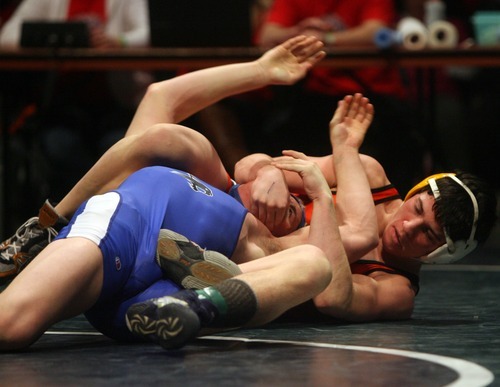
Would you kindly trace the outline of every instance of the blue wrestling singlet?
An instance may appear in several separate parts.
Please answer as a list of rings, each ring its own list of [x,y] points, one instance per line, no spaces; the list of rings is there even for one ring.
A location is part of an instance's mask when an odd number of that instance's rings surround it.
[[[124,312],[132,304],[144,300],[171,294],[179,289],[175,284],[163,278],[161,269],[155,261],[155,255],[159,230],[164,227],[183,235],[207,249],[218,251],[230,258],[238,242],[241,229],[247,210],[232,197],[185,172],[165,167],[149,167],[138,171],[130,176],[117,190],[93,197],[79,207],[68,226],[61,231],[57,238],[84,237],[93,241],[99,246],[103,254],[104,277],[102,290],[99,300],[86,314],[89,321],[99,330],[108,336],[120,339],[131,339],[130,334],[125,326]]]

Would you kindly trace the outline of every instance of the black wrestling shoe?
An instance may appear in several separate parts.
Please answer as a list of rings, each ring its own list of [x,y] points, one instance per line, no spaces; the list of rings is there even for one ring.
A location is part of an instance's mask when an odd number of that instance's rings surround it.
[[[154,342],[166,349],[176,349],[180,348],[196,337],[200,329],[200,320],[197,314],[190,308],[190,304],[186,301],[175,297],[168,296],[160,298],[154,299],[132,305],[127,311],[126,316],[126,323],[128,328],[134,335]]]
[[[21,226],[12,237],[0,244],[0,286],[9,282],[31,262],[51,241],[59,233],[55,230],[61,228],[68,223],[66,219],[58,214],[48,200],[47,200],[40,210],[38,217],[32,217]]]
[[[165,276],[186,289],[201,289],[208,286],[216,284],[222,281],[234,277],[242,272],[236,264],[223,255],[215,251],[205,250],[182,235],[174,232],[170,230],[162,229],[159,234],[156,257],[156,261],[162,269]]]

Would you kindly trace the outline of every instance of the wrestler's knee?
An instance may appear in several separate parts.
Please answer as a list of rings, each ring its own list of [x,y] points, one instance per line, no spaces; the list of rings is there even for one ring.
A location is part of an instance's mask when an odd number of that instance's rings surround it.
[[[317,291],[321,291],[328,285],[331,280],[332,274],[331,266],[323,250],[315,246],[306,244],[295,247],[294,256],[296,265],[301,268],[301,274],[305,282],[312,284],[317,287]]]
[[[14,310],[10,308],[6,310],[2,308],[2,312],[0,315],[0,350],[13,350],[26,348],[38,338],[38,333],[33,329],[34,325],[31,322],[24,318],[22,312],[18,313]]]
[[[177,136],[177,140],[179,139],[182,131],[179,129],[179,125],[164,123],[159,123],[150,127],[145,131],[139,135],[138,140],[136,143],[137,146],[141,146],[151,150],[151,147],[157,144],[170,144]]]
[[[135,146],[138,147],[158,156],[173,155],[179,154],[183,152],[191,152],[199,146],[204,146],[209,141],[198,132],[190,128],[180,125],[168,123],[159,123],[149,127],[145,132],[141,133],[135,142]],[[168,150],[167,154],[164,150]]]

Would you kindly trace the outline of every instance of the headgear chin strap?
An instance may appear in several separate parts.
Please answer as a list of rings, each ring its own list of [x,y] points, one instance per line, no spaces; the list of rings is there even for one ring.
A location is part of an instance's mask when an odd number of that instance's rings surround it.
[[[466,241],[462,240],[453,242],[444,227],[446,243],[427,255],[420,258],[421,262],[432,264],[444,264],[454,262],[464,257],[473,251],[477,246],[478,242],[474,239],[477,226],[479,212],[477,200],[472,191],[460,180],[452,173],[444,173],[433,175],[425,179],[410,190],[406,196],[405,201],[414,195],[423,188],[429,185],[436,201],[440,198],[440,192],[437,185],[436,180],[446,177],[451,178],[467,192],[471,199],[474,211],[474,217],[471,230],[469,237]]]

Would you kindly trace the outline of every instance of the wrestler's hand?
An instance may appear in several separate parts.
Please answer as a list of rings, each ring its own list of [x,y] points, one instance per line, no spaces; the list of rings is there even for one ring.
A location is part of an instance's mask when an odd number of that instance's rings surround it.
[[[264,76],[268,78],[268,84],[286,85],[290,85],[295,83],[306,75],[307,71],[323,58],[326,54],[322,49],[324,44],[315,37],[298,36],[288,40],[266,52],[257,62],[261,66]]]
[[[336,110],[333,116],[329,126],[330,139],[333,149],[343,145],[349,146],[358,150],[362,144],[365,136],[370,125],[373,120],[374,110],[373,106],[367,98],[358,93],[353,96],[349,95],[339,102]]]
[[[283,172],[272,165],[268,165],[260,169],[255,179],[252,184],[251,195],[251,205],[250,212],[265,224],[271,232],[278,226],[284,222],[287,214],[290,203],[290,195]]]
[[[276,158],[273,165],[281,169],[298,173],[302,177],[305,192],[312,201],[326,194],[331,199],[331,193],[330,188],[319,166],[314,162],[308,159],[306,155],[303,153],[291,150],[287,150],[283,151],[284,157]]]

